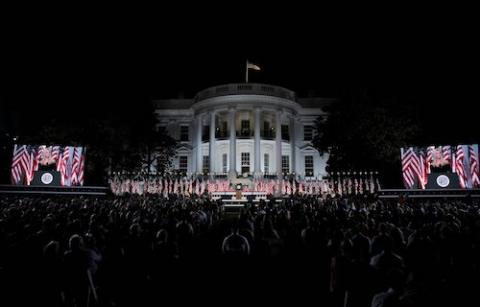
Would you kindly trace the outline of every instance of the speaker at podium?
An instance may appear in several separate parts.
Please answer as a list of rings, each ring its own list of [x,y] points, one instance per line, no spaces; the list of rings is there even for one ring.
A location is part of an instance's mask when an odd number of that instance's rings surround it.
[[[241,183],[237,183],[235,187],[236,192],[235,195],[236,199],[239,200],[242,198],[242,193],[243,185]]]
[[[38,186],[61,186],[61,182],[60,178],[61,178],[60,172],[59,172],[55,170],[47,170],[43,169],[45,170],[39,170],[34,173],[34,177],[33,177],[31,185]]]
[[[428,175],[428,181],[426,187],[426,189],[457,189],[461,188],[460,185],[458,176],[456,173],[448,172],[433,172]]]

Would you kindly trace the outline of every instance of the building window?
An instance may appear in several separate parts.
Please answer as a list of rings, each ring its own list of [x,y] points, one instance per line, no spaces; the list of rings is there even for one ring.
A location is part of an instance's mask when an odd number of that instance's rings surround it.
[[[311,126],[306,125],[305,127],[304,125],[304,140],[307,141],[312,141],[313,137],[313,127]]]
[[[204,125],[202,128],[203,132],[202,130],[202,141],[204,142],[208,142],[210,137],[210,126],[208,125]]]
[[[187,126],[181,126],[180,129],[180,141],[188,141],[189,139],[189,127]]]
[[[270,123],[268,121],[264,121],[263,123],[264,125],[263,129],[264,127],[264,132],[267,133],[268,133],[269,130],[270,132]]]
[[[267,174],[269,173],[269,154],[264,154],[264,173]]]
[[[209,172],[210,168],[210,161],[209,156],[203,156],[203,161],[202,170],[204,174],[207,174]]]
[[[312,177],[314,174],[314,169],[313,156],[305,156],[305,176],[310,177]]]
[[[289,173],[289,156],[283,156],[282,154],[282,173]]]
[[[188,167],[188,157],[186,156],[180,156],[179,159],[179,166],[178,170],[182,173],[187,173]]]
[[[245,173],[249,173],[250,169],[250,153],[248,152],[242,152],[241,155],[241,170],[242,174]]]
[[[269,121],[264,121],[263,124],[263,137],[266,138],[273,138],[274,136],[274,132],[271,127]]]
[[[219,127],[216,128],[216,137],[219,138],[227,138],[228,136],[228,128],[227,124],[229,124],[225,121],[221,121],[223,122],[220,122]]]
[[[289,132],[289,126],[287,125],[282,125],[281,128],[281,132],[282,140],[288,140],[290,139]]]
[[[241,155],[241,165],[244,166],[249,166],[250,164],[250,153],[248,152],[242,152]]]
[[[242,120],[241,123],[241,136],[250,136],[250,121],[248,120]]]
[[[222,169],[223,173],[227,173],[227,154],[223,154],[222,157]]]

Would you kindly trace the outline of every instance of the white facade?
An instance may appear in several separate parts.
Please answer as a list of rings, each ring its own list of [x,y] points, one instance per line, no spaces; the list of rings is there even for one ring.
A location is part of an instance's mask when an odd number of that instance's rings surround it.
[[[154,101],[160,127],[166,129],[167,133],[180,143],[173,161],[174,168],[189,174],[227,175],[231,178],[249,175],[256,177],[269,176],[293,175],[301,178],[310,177],[320,178],[326,175],[325,168],[328,154],[321,155],[311,145],[316,118],[325,114],[322,108],[331,103],[332,99],[316,98],[297,98],[294,92],[281,87],[262,84],[244,83],[222,85],[206,89],[198,93],[194,99],[171,99]]]

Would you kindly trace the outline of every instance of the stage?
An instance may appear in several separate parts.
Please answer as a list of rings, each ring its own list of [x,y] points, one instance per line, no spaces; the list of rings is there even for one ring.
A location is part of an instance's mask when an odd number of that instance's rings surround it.
[[[95,186],[78,186],[66,187],[40,186],[0,185],[0,194],[7,195],[66,195],[105,196],[111,193],[109,187]],[[419,189],[382,189],[377,192],[380,199],[392,199],[401,197],[414,198],[464,198],[468,197],[475,198],[480,198],[480,189],[427,189],[423,190]],[[247,203],[252,203],[256,204],[262,200],[268,201],[266,193],[262,192],[242,192],[240,198],[237,199],[236,192],[217,192],[212,194],[212,198],[216,200],[221,200],[226,207],[242,207]],[[281,201],[281,198],[277,198],[277,201]]]
[[[476,198],[480,198],[480,189],[427,189],[423,190],[419,189],[380,189],[378,192],[378,197],[382,199],[387,199],[403,197],[412,198],[464,198],[469,197]]]
[[[110,191],[108,187],[90,186],[73,186],[69,187],[55,186],[39,186],[7,185],[0,185],[0,194],[21,195],[21,194],[26,195],[72,195],[99,196],[103,196],[107,195]]]

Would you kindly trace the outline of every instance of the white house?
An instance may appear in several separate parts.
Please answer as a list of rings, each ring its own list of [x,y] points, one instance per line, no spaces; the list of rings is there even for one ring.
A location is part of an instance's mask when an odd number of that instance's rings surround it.
[[[154,101],[155,111],[159,121],[159,129],[164,129],[180,143],[173,164],[175,169],[190,174],[226,175],[230,178],[250,175],[254,177],[270,176],[293,175],[299,178],[312,177],[320,178],[326,175],[325,168],[328,154],[321,155],[311,144],[314,133],[315,122],[318,117],[326,114],[323,108],[334,101],[327,98],[298,98],[294,92],[285,88],[271,85],[251,83],[238,83],[215,86],[201,91],[192,99],[166,99]]]

